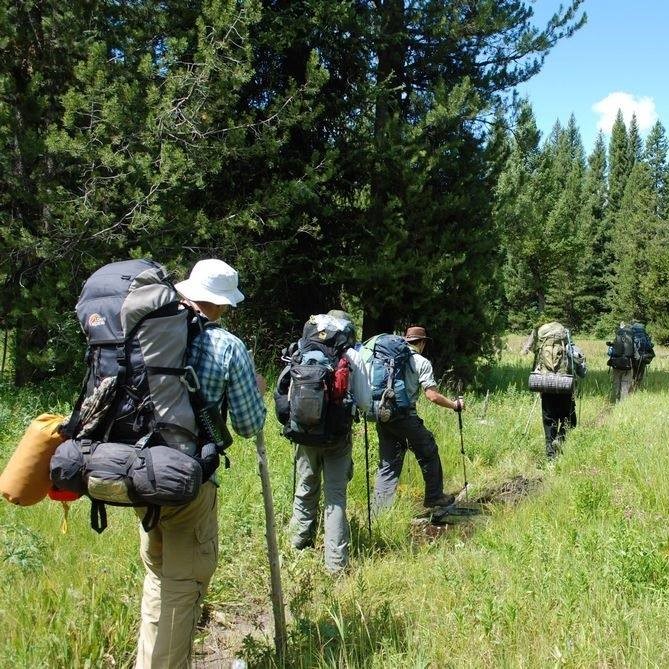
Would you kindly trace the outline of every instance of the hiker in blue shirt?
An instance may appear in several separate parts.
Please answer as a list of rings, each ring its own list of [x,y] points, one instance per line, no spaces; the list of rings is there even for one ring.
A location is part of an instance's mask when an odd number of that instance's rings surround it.
[[[405,373],[405,383],[412,405],[409,410],[387,422],[376,422],[379,445],[379,464],[375,487],[375,505],[378,510],[391,504],[395,495],[407,449],[412,450],[420,466],[425,485],[424,504],[426,508],[445,507],[454,503],[456,497],[443,491],[443,471],[434,435],[427,429],[416,411],[421,386],[428,400],[437,405],[457,411],[465,409],[463,399],[450,400],[438,391],[431,362],[422,355],[428,339],[425,328],[413,325],[407,329],[404,337],[413,352]]]
[[[141,610],[136,669],[180,669],[190,666],[192,643],[207,587],[217,565],[218,548],[217,486],[215,476],[203,484],[197,498],[184,506],[163,507],[158,525],[148,533],[140,528],[140,553],[146,569]],[[266,412],[262,397],[266,389],[265,379],[255,373],[251,356],[242,342],[221,326],[204,328],[192,343],[188,363],[193,366],[199,379],[205,400],[218,406],[226,401],[233,430],[242,437],[251,437],[263,428]],[[237,271],[217,258],[198,261],[188,279],[176,284],[177,291],[190,302],[195,309],[211,322],[217,322],[225,311],[245,299],[237,287],[238,280]]]

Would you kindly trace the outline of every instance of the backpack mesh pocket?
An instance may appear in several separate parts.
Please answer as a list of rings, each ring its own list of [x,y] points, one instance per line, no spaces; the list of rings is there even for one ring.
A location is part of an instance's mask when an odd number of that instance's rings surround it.
[[[297,365],[291,369],[291,384],[289,392],[290,413],[291,419],[299,425],[307,427],[313,427],[322,423],[324,416],[327,400],[327,368],[320,365]]]

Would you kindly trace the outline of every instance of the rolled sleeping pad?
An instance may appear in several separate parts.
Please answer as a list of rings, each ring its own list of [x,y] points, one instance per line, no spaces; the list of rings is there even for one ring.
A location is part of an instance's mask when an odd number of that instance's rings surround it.
[[[0,493],[11,503],[23,506],[33,505],[45,498],[52,486],[50,478],[50,460],[56,449],[65,439],[58,430],[66,417],[55,414],[42,414],[33,420],[28,427],[2,473],[0,477]]]
[[[560,394],[570,394],[574,391],[575,383],[573,375],[545,372],[533,372],[529,374],[528,385],[530,390],[541,393]]]

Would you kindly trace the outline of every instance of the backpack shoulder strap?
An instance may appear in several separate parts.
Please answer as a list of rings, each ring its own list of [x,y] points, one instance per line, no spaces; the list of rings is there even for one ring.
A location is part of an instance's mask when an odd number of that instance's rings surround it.
[[[278,378],[275,389],[275,393],[279,395],[287,395],[290,382],[290,376],[291,364],[285,365]]]

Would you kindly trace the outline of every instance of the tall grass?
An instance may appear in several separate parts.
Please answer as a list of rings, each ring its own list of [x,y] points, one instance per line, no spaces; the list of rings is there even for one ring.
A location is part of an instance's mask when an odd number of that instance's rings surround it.
[[[581,341],[591,370],[581,392],[579,426],[570,433],[563,453],[554,465],[546,466],[539,408],[525,386],[530,360],[519,355],[520,338],[511,337],[499,365],[486,378],[483,392],[467,394],[464,432],[469,498],[496,498],[477,519],[434,533],[412,523],[422,501],[422,478],[415,459],[408,455],[397,501],[391,511],[374,519],[372,540],[367,535],[363,426],[356,425],[354,477],[349,490],[349,513],[352,523],[352,565],[346,575],[332,580],[322,568],[322,549],[292,552],[285,532],[280,536],[285,595],[290,611],[290,641],[286,667],[669,667],[666,625],[669,603],[668,454],[669,361],[663,348],[649,369],[644,388],[619,405],[610,405],[603,341]],[[131,512],[113,508],[108,530],[98,537],[88,526],[86,501],[73,504],[68,535],[60,534],[61,508],[47,501],[27,509],[0,505],[0,558],[4,570],[0,585],[0,667],[131,667],[142,575],[137,552],[137,525]],[[253,632],[236,652],[245,654],[251,666],[273,666],[270,631],[262,629],[270,611],[262,503],[252,441],[241,440],[232,447],[233,468],[220,474],[221,560],[208,597],[208,606],[219,613],[201,638],[242,620]],[[0,464],[5,462],[27,421],[42,410],[65,409],[58,387],[17,394],[5,385],[0,390]],[[439,441],[448,490],[458,491],[464,481],[457,421],[453,413],[423,402],[419,410]],[[292,489],[292,451],[271,415],[266,430],[278,526],[284,529],[290,516]],[[376,459],[376,435],[369,427],[372,469]],[[510,484],[519,485],[516,496],[498,494]],[[490,391],[484,417],[485,389]]]

